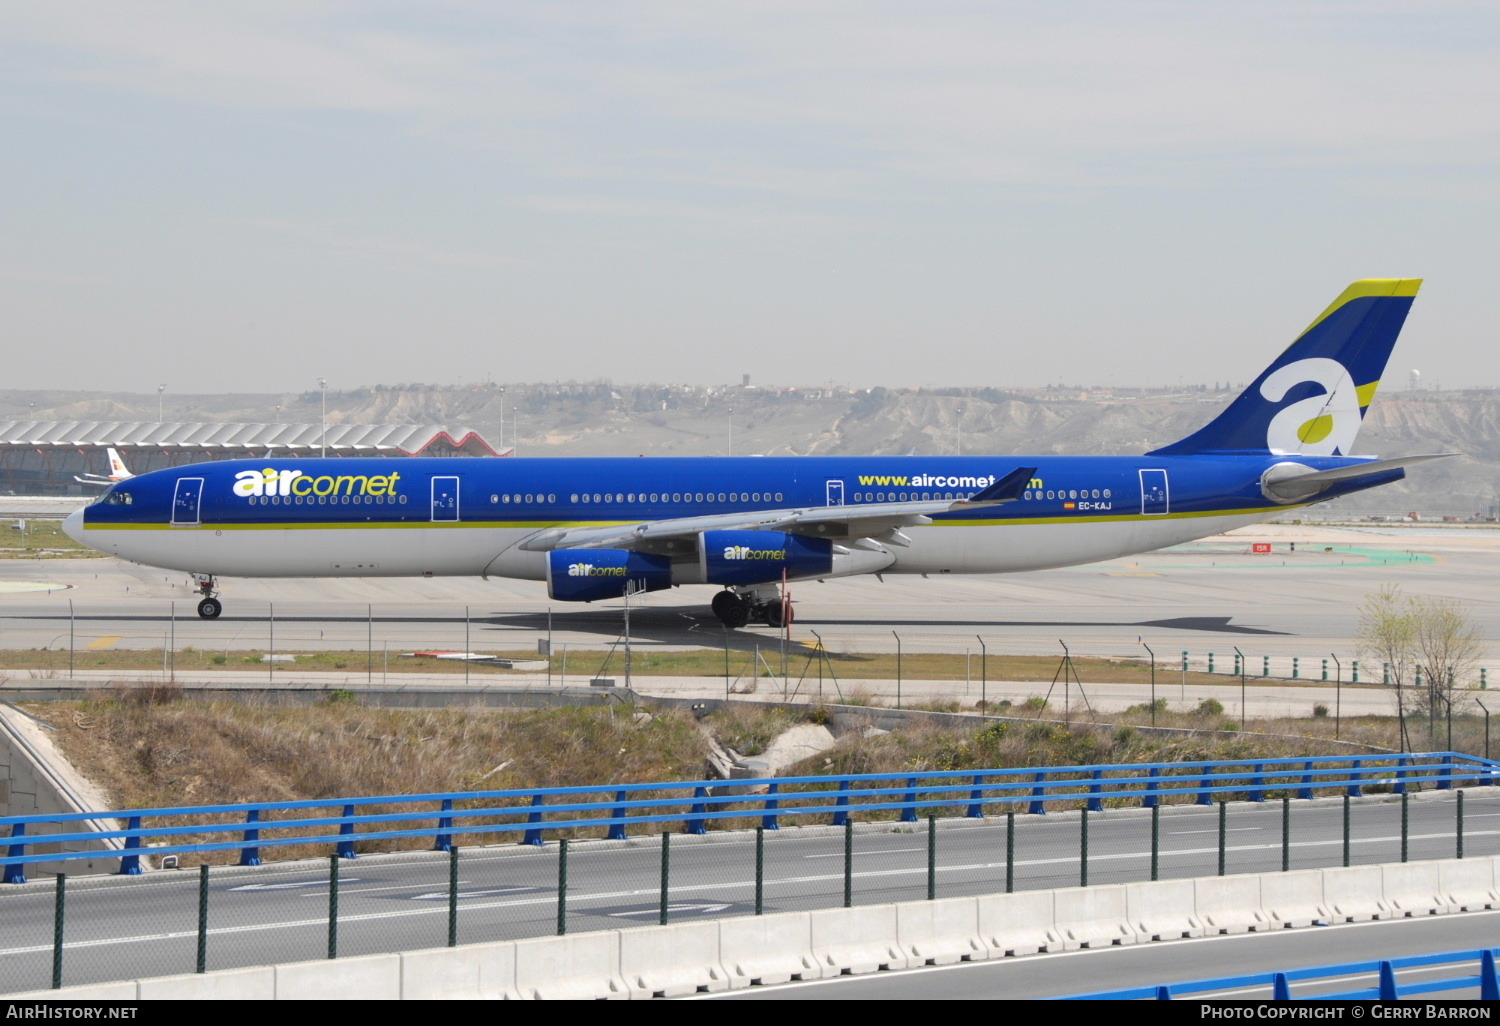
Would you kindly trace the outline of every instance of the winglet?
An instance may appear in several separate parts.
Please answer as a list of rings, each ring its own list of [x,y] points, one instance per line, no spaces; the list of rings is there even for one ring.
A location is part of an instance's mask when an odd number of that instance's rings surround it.
[[[1022,467],[1014,470],[966,500],[961,500],[961,504],[970,505],[978,503],[1000,503],[1018,500],[1035,475],[1038,467]]]

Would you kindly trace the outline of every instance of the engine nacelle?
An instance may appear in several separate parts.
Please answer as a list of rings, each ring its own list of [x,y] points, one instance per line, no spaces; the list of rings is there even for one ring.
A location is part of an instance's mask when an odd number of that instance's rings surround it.
[[[704,582],[726,585],[744,585],[780,581],[784,575],[790,579],[831,575],[833,568],[833,546],[830,540],[772,531],[708,531],[701,534],[702,570]]]
[[[667,557],[616,549],[557,549],[548,553],[548,579],[549,596],[555,600],[587,602],[624,596],[628,588],[633,592],[661,590],[671,586],[671,560]]]

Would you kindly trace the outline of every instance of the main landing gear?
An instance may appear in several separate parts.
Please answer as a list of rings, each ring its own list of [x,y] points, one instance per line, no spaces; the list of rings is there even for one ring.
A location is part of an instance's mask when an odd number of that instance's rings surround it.
[[[774,629],[780,629],[792,620],[791,603],[784,601],[779,591],[773,589],[764,593],[756,591],[737,592],[732,590],[726,590],[717,594],[712,601],[711,606],[713,612],[728,629],[739,629],[756,620]]]
[[[203,596],[199,602],[197,608],[198,614],[201,618],[212,619],[219,617],[222,611],[222,604],[217,597],[216,579],[211,575],[193,573],[192,576],[196,587]]]

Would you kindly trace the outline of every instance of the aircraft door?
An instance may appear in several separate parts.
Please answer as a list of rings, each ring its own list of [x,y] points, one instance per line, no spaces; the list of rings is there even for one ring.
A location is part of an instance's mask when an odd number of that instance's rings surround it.
[[[433,478],[431,484],[431,520],[435,522],[455,522],[459,520],[459,478],[455,476],[439,476]]]
[[[202,477],[188,477],[177,479],[174,495],[171,523],[175,526],[197,526],[200,522],[200,511],[203,481]]]
[[[1139,473],[1141,488],[1141,515],[1164,515],[1169,513],[1169,489],[1167,473],[1165,469],[1141,469]]]
[[[840,479],[831,479],[826,481],[826,505],[831,506],[841,506],[845,504],[844,493],[844,481]]]

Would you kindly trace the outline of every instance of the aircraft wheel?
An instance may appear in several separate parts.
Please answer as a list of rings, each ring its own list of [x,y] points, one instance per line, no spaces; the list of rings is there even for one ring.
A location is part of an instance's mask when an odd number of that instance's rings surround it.
[[[772,629],[781,629],[793,620],[792,610],[790,604],[779,601],[775,601],[765,605],[761,611],[763,622]]]
[[[201,618],[212,619],[219,617],[222,611],[222,605],[220,601],[214,598],[209,597],[201,600],[197,608],[198,614]]]
[[[716,594],[711,604],[712,610],[725,626],[735,630],[748,624],[751,614],[751,605],[732,592],[727,590]]]

